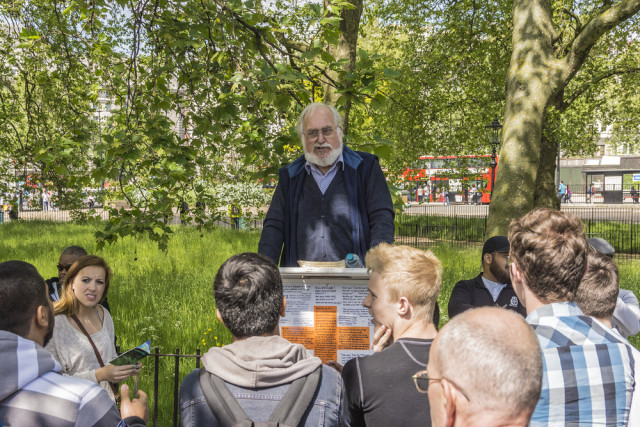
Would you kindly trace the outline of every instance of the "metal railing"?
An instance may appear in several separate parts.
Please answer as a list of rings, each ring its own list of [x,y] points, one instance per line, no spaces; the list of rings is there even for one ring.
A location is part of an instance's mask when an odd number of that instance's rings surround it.
[[[75,210],[68,210],[50,209],[46,210],[38,209],[25,209],[17,211],[5,210],[7,211],[0,210],[0,224],[17,220],[24,221],[42,221],[67,222],[77,220],[89,214],[91,209],[87,207],[83,207]],[[240,229],[253,229],[262,227],[262,220],[255,217],[243,217],[240,223]],[[228,218],[224,217],[222,219],[215,221],[215,226],[223,228],[232,228],[235,226]],[[109,220],[109,209],[104,209],[101,207],[95,207],[95,214],[99,215],[103,220]],[[176,210],[171,218],[168,219],[168,223],[172,225],[178,225],[182,224],[180,213]]]
[[[395,243],[408,245],[424,249],[437,244],[445,243],[455,246],[473,246],[480,245],[485,241],[488,206],[456,205],[445,206],[438,204],[410,205],[403,213],[396,216],[397,225]],[[587,238],[600,237],[610,242],[618,254],[633,255],[640,255],[640,208],[631,204],[623,206],[619,205],[602,205],[598,206],[562,204],[562,211],[578,216],[582,220]]]
[[[159,348],[155,347],[153,352],[147,357],[154,357],[153,391],[152,414],[152,426],[157,427],[158,423],[159,382],[160,360],[161,357],[170,357],[174,359],[174,370],[173,375],[174,379],[173,390],[173,400],[172,425],[176,427],[180,425],[179,414],[179,399],[180,377],[180,360],[186,358],[195,358],[195,368],[200,369],[201,350],[198,348],[195,355],[181,354],[179,348],[176,348],[175,353],[171,354],[163,354],[159,352]]]
[[[448,206],[434,203],[412,204],[396,217],[397,226],[395,240],[399,244],[404,244],[424,249],[440,243],[445,243],[455,246],[474,246],[482,244],[485,240],[488,205],[473,205],[454,203]],[[587,237],[600,237],[610,242],[618,253],[635,255],[640,254],[640,206],[630,202],[623,205],[605,205],[597,202],[593,204],[585,203],[565,203],[561,205],[562,210],[580,217],[584,224]],[[18,220],[31,221],[71,221],[78,218],[71,211],[49,210],[26,210],[18,212]],[[262,228],[262,220],[253,218],[249,220],[243,219],[240,228]],[[233,227],[227,217],[216,221],[216,226],[224,228]],[[96,211],[106,220],[109,215],[108,211],[97,207]],[[2,220],[6,223],[15,220],[5,211]],[[180,224],[180,217],[177,213],[169,223]],[[82,208],[80,214],[88,212],[89,208]]]

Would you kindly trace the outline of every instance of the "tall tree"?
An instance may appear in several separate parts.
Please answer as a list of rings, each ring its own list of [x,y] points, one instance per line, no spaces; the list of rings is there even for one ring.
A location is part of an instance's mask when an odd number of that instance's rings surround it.
[[[513,0],[513,27],[512,54],[506,81],[506,98],[500,163],[488,219],[488,231],[490,235],[505,234],[511,219],[524,215],[534,207],[555,205],[553,181],[548,167],[553,164],[558,147],[545,131],[545,125],[552,129],[556,126],[557,112],[562,112],[565,100],[580,94],[580,88],[569,88],[570,84],[588,60],[592,51],[600,40],[617,26],[634,17],[640,9],[640,0],[623,0],[619,2],[573,3],[566,5],[560,2],[551,3],[547,0]],[[601,76],[592,72],[587,79],[592,84],[602,78],[631,71],[626,63],[618,69],[603,70]],[[608,52],[618,55],[625,55],[625,46],[616,46],[623,51]],[[568,89],[574,89],[573,95],[568,93]]]

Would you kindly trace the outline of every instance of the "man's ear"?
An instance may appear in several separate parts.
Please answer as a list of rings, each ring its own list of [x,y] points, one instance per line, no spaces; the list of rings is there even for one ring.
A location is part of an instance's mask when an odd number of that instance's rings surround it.
[[[54,320],[52,316],[50,317],[48,313],[47,307],[43,306],[39,306],[37,309],[36,313],[36,317],[35,321],[38,327],[46,329],[48,328],[50,322],[54,321]]]
[[[483,265],[486,264],[488,265],[491,264],[493,255],[489,253],[485,253],[483,256]]]
[[[43,346],[46,333],[49,329],[50,322],[54,322],[54,315],[49,316],[48,312],[47,307],[43,306],[38,306],[32,318],[30,327],[28,333],[24,338],[29,339]]]
[[[512,261],[510,264],[510,274],[513,285],[514,284],[518,283],[519,284],[523,282],[523,277],[522,273],[519,269],[518,264]]]
[[[282,303],[280,311],[280,317],[285,317],[286,309],[286,298],[287,297],[283,296]]]
[[[401,316],[405,316],[411,313],[411,304],[406,297],[401,297],[397,305],[398,314]]]
[[[456,399],[459,394],[455,388],[447,381],[443,379],[440,381],[443,391],[443,396],[445,407],[445,412],[446,416],[445,425],[447,427],[454,426],[456,419]]]
[[[225,322],[224,322],[218,309],[216,309],[216,316],[218,320],[222,323],[225,328],[226,328]]]

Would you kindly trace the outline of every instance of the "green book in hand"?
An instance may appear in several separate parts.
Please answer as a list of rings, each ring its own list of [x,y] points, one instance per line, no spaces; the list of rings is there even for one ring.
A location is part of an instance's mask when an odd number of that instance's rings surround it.
[[[150,354],[150,339],[143,344],[128,351],[120,355],[108,363],[118,366],[133,365],[145,357]]]

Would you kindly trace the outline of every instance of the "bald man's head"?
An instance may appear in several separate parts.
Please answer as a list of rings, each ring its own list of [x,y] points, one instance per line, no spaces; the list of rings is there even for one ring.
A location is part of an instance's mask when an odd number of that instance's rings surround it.
[[[540,396],[542,376],[542,358],[538,340],[533,330],[520,315],[512,311],[493,307],[484,307],[466,311],[450,320],[439,333],[430,352],[428,370],[429,378],[444,378],[439,387],[430,387],[429,394],[433,424],[437,426],[450,415],[467,425],[488,425],[495,422],[527,425]],[[445,395],[449,391],[453,392],[456,398]],[[455,405],[455,409],[449,406],[447,410],[442,409],[448,405]]]

